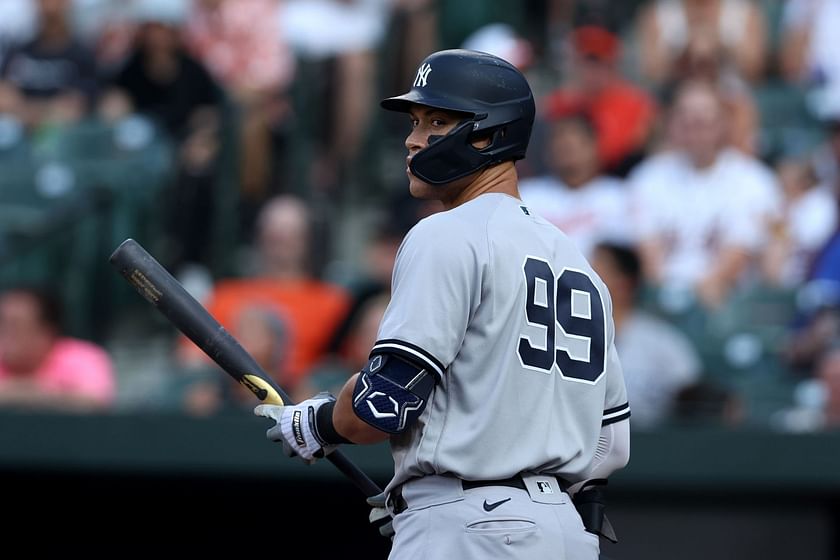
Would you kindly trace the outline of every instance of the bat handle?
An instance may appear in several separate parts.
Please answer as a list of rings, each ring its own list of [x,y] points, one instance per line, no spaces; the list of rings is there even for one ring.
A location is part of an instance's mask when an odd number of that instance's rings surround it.
[[[382,489],[342,453],[338,449],[328,455],[327,459],[346,476],[352,481],[366,497],[371,497],[382,493]]]

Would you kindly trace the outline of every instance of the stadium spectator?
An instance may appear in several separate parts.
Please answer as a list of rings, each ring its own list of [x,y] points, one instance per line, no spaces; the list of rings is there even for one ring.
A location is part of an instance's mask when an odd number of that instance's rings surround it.
[[[720,46],[718,34],[692,28],[692,36],[682,52],[674,56],[673,66],[662,79],[653,82],[661,95],[667,96],[668,91],[684,81],[706,81],[718,89],[728,112],[728,132],[731,145],[749,154],[756,154],[758,147],[760,117],[750,81],[742,75],[730,52]],[[679,2],[663,3],[659,1],[654,10],[663,25],[666,20],[675,18],[674,10],[678,10]],[[749,10],[745,10],[749,4],[725,0],[720,9],[735,12],[740,17],[747,17]],[[695,18],[712,17],[715,2],[707,2],[704,10],[702,6]],[[650,12],[643,12],[642,25],[649,25]],[[647,35],[642,39],[642,44],[650,46],[651,37]],[[665,35],[673,42],[674,38],[666,31]],[[649,60],[642,56],[642,64]],[[733,14],[721,14],[727,17]]]
[[[443,32],[441,26],[444,6],[436,0],[388,0],[389,12],[384,28],[386,33],[380,53],[384,54],[381,75],[384,79],[380,87],[382,91],[392,91],[402,88],[413,81],[419,64],[426,56],[441,44]],[[403,129],[398,129],[397,136],[402,135]],[[459,44],[452,41],[452,45]]]
[[[85,116],[95,100],[97,83],[95,63],[92,53],[75,38],[70,19],[69,0],[37,0],[36,34],[32,40],[9,50],[5,56],[0,67],[0,81],[20,92],[24,99],[17,117],[31,129],[36,130],[43,125],[73,123]]]
[[[353,257],[352,263],[338,261],[331,263],[330,277],[337,283],[345,287],[350,297],[350,303],[346,314],[335,331],[328,347],[329,354],[339,353],[345,345],[349,332],[366,303],[371,299],[390,294],[393,269],[397,253],[406,234],[418,221],[444,209],[438,200],[423,200],[412,197],[407,190],[401,189],[391,195],[383,206],[383,212],[372,225],[369,236],[362,251],[362,258]]]
[[[631,178],[633,202],[646,281],[656,287],[693,296],[708,308],[715,308],[725,301],[733,289],[743,286],[757,273],[756,259],[769,236],[769,222],[779,214],[781,189],[771,171],[758,160],[732,148],[726,134],[727,115],[718,91],[706,82],[688,82],[679,86],[674,98],[668,125],[668,149],[645,160],[634,170]]]
[[[22,138],[24,130],[22,120],[25,114],[25,109],[26,99],[18,89],[12,85],[6,82],[0,81],[0,114],[6,122],[11,122],[19,130]]]
[[[300,199],[290,195],[282,195],[271,199],[262,208],[257,220],[255,267],[245,277],[220,280],[215,284],[206,304],[207,309],[225,328],[235,332],[244,310],[256,308],[275,313],[283,324],[288,346],[288,358],[278,380],[289,392],[293,390],[325,352],[335,329],[347,312],[350,297],[342,287],[316,279],[310,269],[310,259],[312,255],[312,219],[309,207]],[[181,357],[188,363],[202,363],[205,359],[199,349],[186,340]]]
[[[113,404],[115,397],[115,379],[111,360],[105,350],[89,342],[67,336],[62,332],[61,303],[46,290],[29,286],[6,289],[0,296],[0,406],[10,406],[31,409],[47,409],[84,412],[105,408]]]
[[[784,198],[782,214],[772,225],[772,234],[765,250],[763,261],[765,277],[773,285],[794,288],[806,279],[808,268],[818,252],[837,228],[838,218],[837,198],[830,186],[819,183],[813,168],[808,161],[790,158],[779,162],[776,167]]]
[[[813,162],[814,170],[820,182],[826,184],[834,192],[840,194],[840,117],[833,119],[829,119],[825,124],[826,134],[826,138],[822,145],[818,146],[813,155]]]
[[[139,28],[147,21],[169,22],[178,28],[186,19],[193,0],[73,0],[75,7],[75,18],[76,28],[84,41],[92,46],[100,74],[107,76],[113,75],[124,63],[134,48]]]
[[[646,149],[655,125],[656,108],[653,100],[648,93],[635,86],[621,76],[618,66],[621,46],[619,37],[604,28],[593,26],[583,26],[574,30],[571,36],[571,74],[568,82],[542,100],[542,116],[549,119],[573,112],[583,112],[589,114],[597,132],[599,156],[605,171],[622,176]]]
[[[165,385],[164,391],[175,396],[180,409],[194,416],[207,416],[225,411],[253,407],[256,401],[253,393],[228,375],[219,372],[215,366],[204,362],[189,364],[184,368],[175,367],[175,373]],[[290,351],[286,325],[282,316],[275,310],[258,303],[251,305],[243,305],[230,331],[232,335],[255,360],[263,370],[275,379],[287,379],[286,368]]]
[[[840,338],[833,338],[819,353],[814,361],[812,370],[807,377],[799,382],[794,391],[792,405],[780,409],[773,415],[772,420],[776,427],[789,432],[801,433],[829,429],[836,430],[840,425]]]
[[[418,8],[421,12],[432,4],[426,0],[398,0],[394,3],[384,0],[326,0],[315,2],[304,0],[286,0],[281,11],[281,29],[307,71],[320,70],[315,79],[305,80],[303,94],[308,96],[300,108],[308,113],[300,117],[311,119],[310,130],[315,136],[308,178],[312,188],[321,191],[335,191],[348,177],[358,157],[366,155],[363,151],[370,125],[378,75],[378,49],[384,37],[392,9],[407,9]],[[421,13],[414,13],[412,19],[421,21],[421,28],[405,31],[424,45],[435,37],[420,38],[415,34],[428,28]],[[419,44],[412,44],[412,52]]]
[[[465,39],[461,48],[489,53],[499,57],[512,64],[525,73],[536,62],[534,50],[529,40],[517,33],[513,27],[505,23],[496,22],[482,26]]]
[[[656,86],[675,81],[686,63],[711,58],[722,61],[729,66],[723,72],[734,74],[753,84],[762,77],[767,55],[767,33],[765,17],[756,3],[751,0],[649,0],[642,8],[637,21],[636,35],[639,39],[639,56],[642,76]]]
[[[110,94],[118,92],[127,96],[134,111],[150,115],[166,128],[173,137],[180,138],[190,132],[191,121],[198,120],[207,113],[208,108],[218,107],[221,101],[222,92],[205,67],[186,50],[181,37],[183,22],[180,15],[150,8],[140,4],[133,14],[133,21],[137,26],[133,46],[122,65],[107,83],[111,87]]]
[[[34,35],[36,26],[36,12],[33,0],[6,0],[0,3],[0,66],[2,66],[4,58],[11,48],[31,40]]]
[[[650,429],[667,421],[676,404],[676,399],[680,391],[695,384],[700,378],[702,365],[697,352],[688,338],[669,323],[643,310],[639,303],[643,279],[640,259],[635,250],[629,246],[612,243],[600,243],[593,249],[592,266],[608,287],[613,302],[613,315],[616,327],[616,347],[621,358],[629,398],[633,403],[633,429]]]
[[[546,157],[549,174],[523,179],[520,184],[520,194],[523,201],[535,212],[542,216],[562,230],[575,241],[578,247],[584,254],[589,255],[597,242],[607,238],[616,241],[630,241],[631,235],[627,190],[621,181],[616,178],[603,175],[601,163],[598,153],[596,133],[593,122],[584,114],[575,113],[557,117],[550,125]]]
[[[160,124],[177,143],[178,151],[177,175],[172,184],[167,202],[166,231],[171,238],[170,249],[172,254],[166,256],[165,261],[176,270],[188,263],[208,264],[208,240],[212,235],[218,157],[221,112],[224,94],[205,68],[185,50],[181,37],[181,22],[176,12],[161,11],[140,3],[133,15],[138,26],[134,46],[123,65],[108,82],[108,88],[100,104],[100,113],[108,120],[117,120],[132,112],[143,114]]]
[[[361,370],[369,359],[370,349],[376,341],[379,326],[389,301],[389,293],[381,293],[364,301],[352,318],[338,351],[330,354],[316,365],[312,371],[298,387],[292,397],[296,403],[325,391],[337,395],[350,377]]]
[[[815,255],[808,271],[808,275],[797,292],[798,313],[783,353],[784,360],[796,371],[807,376],[811,374],[819,357],[840,338],[840,228],[838,228]]]
[[[833,233],[816,254],[810,267],[807,281],[821,281],[835,284],[840,294],[840,229],[836,229]]]
[[[290,48],[284,39],[279,17],[280,4],[279,0],[196,0],[185,27],[186,41],[191,51],[205,66],[231,97],[239,113],[239,155],[238,175],[241,192],[249,208],[257,208],[272,194],[281,190],[271,182],[276,174],[272,165],[280,159],[285,151],[272,148],[283,141],[283,135],[291,115],[289,92],[295,73],[296,60]]]
[[[671,416],[672,424],[680,426],[692,426],[737,427],[743,425],[748,415],[747,404],[741,394],[715,380],[703,379],[696,383],[686,386],[675,395]]]
[[[811,90],[812,94],[809,98],[811,108],[817,116],[824,119],[833,118],[840,118],[840,47],[837,42],[836,31],[840,25],[840,3],[829,0],[787,0],[782,17],[779,61],[783,76],[791,82],[803,85]]]
[[[812,377],[820,359],[840,338],[840,301],[837,297],[838,293],[832,293],[829,301],[822,301],[803,314],[802,325],[793,332],[784,350],[784,358],[787,364],[797,374],[804,377]]]
[[[344,279],[336,281],[346,287],[351,301],[346,315],[336,329],[328,347],[328,354],[340,354],[347,343],[347,339],[358,320],[358,315],[363,312],[367,302],[380,296],[390,294],[391,282],[394,264],[399,247],[408,228],[401,228],[393,217],[389,217],[374,228],[370,237],[363,250],[360,270],[347,273]]]

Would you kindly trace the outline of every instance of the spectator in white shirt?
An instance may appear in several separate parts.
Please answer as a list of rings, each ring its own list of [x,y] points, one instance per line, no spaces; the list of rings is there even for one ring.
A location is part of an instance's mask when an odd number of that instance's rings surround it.
[[[810,107],[818,117],[826,119],[840,117],[840,44],[837,39],[837,30],[840,25],[840,3],[835,0],[787,0],[782,18],[782,35],[780,43],[780,66],[784,77],[788,80],[808,87],[811,93],[809,97]]]
[[[633,202],[646,278],[654,286],[691,293],[708,308],[716,307],[725,301],[733,289],[749,279],[754,260],[768,239],[771,221],[777,218],[780,206],[780,189],[771,171],[758,160],[734,149],[726,141],[727,116],[718,92],[707,83],[687,81],[676,90],[668,125],[668,149],[642,162],[632,173]]]
[[[548,174],[541,176],[523,179],[520,184],[520,194],[524,202],[533,210],[565,232],[585,255],[589,255],[597,242],[603,239],[629,241],[631,233],[628,217],[629,199],[625,186],[620,180],[602,174],[602,166],[598,154],[596,133],[592,121],[583,114],[575,113],[558,118],[552,123],[546,148]]]
[[[688,338],[673,325],[639,308],[638,297],[642,282],[641,265],[638,255],[632,247],[609,243],[599,243],[594,250],[592,260],[593,267],[606,284],[611,295],[616,329],[615,343],[622,365],[629,399],[633,404],[633,426],[637,429],[652,428],[667,420],[677,405],[677,398],[681,391],[697,382],[701,376],[702,364],[697,352]]]
[[[837,199],[830,185],[819,182],[812,165],[806,160],[790,158],[781,161],[775,166],[784,194],[783,211],[778,221],[773,224],[771,241],[765,249],[763,263],[766,278],[771,284],[784,287],[795,288],[805,281],[811,261],[828,240],[837,227],[838,221]]]

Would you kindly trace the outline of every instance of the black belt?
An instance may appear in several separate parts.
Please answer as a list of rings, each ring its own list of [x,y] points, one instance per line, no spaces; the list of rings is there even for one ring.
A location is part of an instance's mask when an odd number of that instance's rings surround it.
[[[493,480],[480,480],[478,481],[462,480],[462,486],[464,490],[467,490],[481,487],[496,486],[504,486],[521,489],[528,491],[524,481],[520,475],[516,475],[507,479]]]
[[[503,486],[515,488],[527,491],[527,488],[521,475],[518,474],[506,479],[490,480],[477,480],[479,481],[461,479],[463,491],[482,487],[499,486]],[[401,487],[397,487],[391,494],[392,507],[395,515],[407,509],[407,504],[401,493]],[[551,476],[556,479],[560,487],[563,492],[567,491],[568,486],[566,482],[558,477]]]
[[[498,480],[488,480],[474,481],[462,480],[462,486],[464,490],[490,486],[505,486],[520,489],[528,491],[521,474],[517,474],[510,478]],[[554,475],[544,475],[556,480],[562,492],[567,492],[569,485],[567,481]]]

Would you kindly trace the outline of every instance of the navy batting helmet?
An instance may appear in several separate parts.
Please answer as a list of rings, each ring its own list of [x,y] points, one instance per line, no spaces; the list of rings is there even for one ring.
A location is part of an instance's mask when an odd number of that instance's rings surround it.
[[[465,118],[445,136],[430,136],[428,145],[411,159],[410,170],[415,176],[430,184],[441,185],[457,180],[494,164],[525,158],[535,114],[534,97],[526,79],[516,67],[496,56],[476,51],[453,49],[432,53],[421,63],[410,91],[402,95],[383,100],[380,105],[387,110],[406,112],[415,104],[463,113]],[[471,144],[478,138],[490,138],[490,144],[484,148],[476,148]]]

